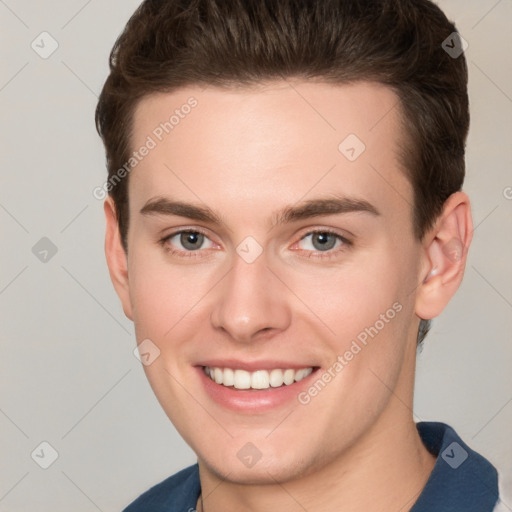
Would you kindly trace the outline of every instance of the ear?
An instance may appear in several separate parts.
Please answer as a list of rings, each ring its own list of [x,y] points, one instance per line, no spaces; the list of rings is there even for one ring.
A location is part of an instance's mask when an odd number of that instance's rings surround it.
[[[110,276],[116,292],[121,301],[124,312],[127,317],[132,321],[132,308],[130,298],[129,289],[128,266],[127,255],[122,245],[115,204],[109,195],[104,202],[104,209],[106,220],[105,253]]]
[[[473,233],[473,226],[469,198],[464,192],[456,192],[447,199],[444,205],[443,210],[434,227],[424,237],[423,245],[425,258],[422,266],[421,283],[417,289],[415,309],[416,315],[422,319],[432,319],[440,314],[458,289],[463,277],[466,264],[467,256]]]

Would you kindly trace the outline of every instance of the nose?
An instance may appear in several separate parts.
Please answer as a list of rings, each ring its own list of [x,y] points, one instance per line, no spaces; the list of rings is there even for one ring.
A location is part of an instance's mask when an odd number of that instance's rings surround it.
[[[215,289],[216,295],[213,310],[210,316],[212,326],[217,330],[222,330],[235,341],[242,343],[254,342],[257,338],[268,337],[284,330],[290,325],[291,313],[288,290],[268,266],[264,253],[255,262],[248,263],[236,253],[231,270]]]

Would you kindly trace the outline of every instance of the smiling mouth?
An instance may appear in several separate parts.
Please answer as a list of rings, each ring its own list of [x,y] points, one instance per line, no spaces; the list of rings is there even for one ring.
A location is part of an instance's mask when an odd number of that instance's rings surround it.
[[[251,372],[241,369],[237,369],[214,367],[203,366],[204,373],[213,381],[223,386],[240,390],[246,390],[250,389],[257,390],[262,390],[287,386],[302,380],[311,374],[318,367],[306,367],[299,369],[285,369],[259,370]]]

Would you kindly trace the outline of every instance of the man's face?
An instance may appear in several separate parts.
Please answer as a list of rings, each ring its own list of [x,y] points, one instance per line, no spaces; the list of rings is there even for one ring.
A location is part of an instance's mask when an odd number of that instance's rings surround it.
[[[128,279],[130,296],[124,308],[135,322],[137,344],[149,338],[157,358],[144,369],[158,400],[182,436],[210,469],[231,479],[246,482],[282,480],[314,470],[349,452],[356,443],[369,445],[384,430],[411,416],[405,404],[411,399],[417,324],[414,305],[422,248],[414,237],[412,225],[412,188],[400,168],[397,156],[401,139],[396,95],[383,86],[362,83],[340,86],[300,82],[276,82],[267,88],[231,90],[192,87],[143,99],[135,111],[132,150],[147,144],[149,135],[156,144],[131,173],[129,187]],[[199,217],[169,204],[177,202],[209,210],[218,220]],[[181,117],[168,134],[158,128],[178,108]],[[229,385],[215,383],[204,368],[220,368],[211,372]],[[192,95],[198,103],[194,108],[181,108]],[[264,389],[243,389],[250,383]]]

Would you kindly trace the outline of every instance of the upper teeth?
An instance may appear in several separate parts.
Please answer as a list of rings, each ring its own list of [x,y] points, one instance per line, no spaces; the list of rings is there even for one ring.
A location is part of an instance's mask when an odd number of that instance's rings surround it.
[[[239,369],[234,370],[229,368],[209,367],[204,367],[205,373],[218,384],[226,386],[233,386],[237,389],[267,389],[270,387],[278,387],[284,384],[288,385],[301,380],[308,376],[312,371],[313,367],[303,368],[298,370],[292,369],[274,369],[270,371],[264,370],[259,370],[252,372]]]

